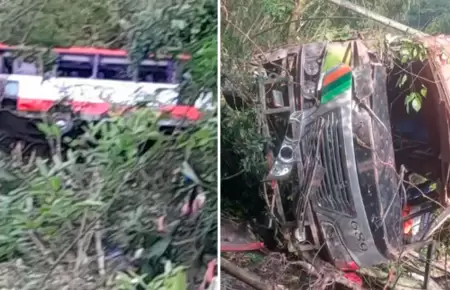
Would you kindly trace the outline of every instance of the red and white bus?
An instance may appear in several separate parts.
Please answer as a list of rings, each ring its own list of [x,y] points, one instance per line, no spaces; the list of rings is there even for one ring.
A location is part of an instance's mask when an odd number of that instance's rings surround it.
[[[137,71],[130,72],[128,68],[130,63],[127,52],[120,49],[110,49],[86,47],[70,47],[68,48],[55,48],[51,51],[57,56],[54,69],[55,75],[59,77],[65,77],[86,78],[144,82],[167,83],[177,83],[177,73],[179,66],[191,58],[186,54],[181,54],[174,58],[168,57],[156,57],[151,55],[141,63]],[[14,57],[21,54],[19,52],[27,49],[15,46],[10,46],[0,43],[0,74],[42,75],[43,71],[43,65],[41,60],[29,62],[22,57]]]
[[[177,86],[179,85],[173,84],[117,81],[111,80],[104,80],[60,77],[43,80],[41,76],[18,75],[0,75],[0,83],[3,88],[2,107],[18,112],[22,115],[38,115],[51,109],[53,105],[63,98],[67,96],[72,112],[81,114],[88,120],[95,120],[110,113],[113,108],[131,108],[140,102],[145,102],[156,109],[166,110],[170,108],[175,110],[173,114],[179,114],[183,110],[186,118],[197,121],[200,117],[200,110],[209,110],[211,103],[212,94],[206,95],[191,106],[184,106],[179,104]]]
[[[192,121],[199,120],[203,110],[214,110],[212,93],[205,93],[193,104],[185,104],[179,99],[177,73],[178,66],[190,58],[186,55],[179,55],[177,59],[149,57],[141,63],[138,70],[131,75],[127,73],[130,62],[124,50],[73,47],[69,48],[55,48],[54,51],[57,56],[57,60],[52,77],[43,77],[42,60],[29,60],[18,57],[14,57],[21,48],[13,47],[0,44],[0,85],[1,107],[19,116],[39,120],[43,115],[52,117],[57,124],[66,131],[70,131],[73,126],[70,119],[75,117],[79,120],[88,121],[94,121],[134,108],[141,100],[156,110],[165,111],[171,115],[173,121],[182,119]],[[60,111],[60,101],[65,100],[64,111],[70,110],[62,115]]]

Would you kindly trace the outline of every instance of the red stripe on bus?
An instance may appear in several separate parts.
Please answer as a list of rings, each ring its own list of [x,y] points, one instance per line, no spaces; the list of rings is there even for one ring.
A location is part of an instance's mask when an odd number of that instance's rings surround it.
[[[90,47],[69,47],[67,48],[54,48],[53,50],[58,53],[73,54],[81,54],[83,55],[88,54],[106,56],[126,57],[128,53],[124,50],[118,49],[106,49]]]
[[[172,118],[180,119],[185,117],[187,120],[196,121],[200,119],[202,115],[200,111],[196,108],[191,106],[171,105],[161,106],[160,111],[162,112],[170,114]],[[74,111],[93,116],[100,116],[107,113],[111,110],[111,105],[107,103],[98,103],[74,101],[69,101]],[[24,112],[46,112],[53,106],[55,102],[51,100],[42,100],[18,98],[17,105],[17,110]],[[122,111],[127,108],[121,108],[118,110],[113,111]]]
[[[170,115],[174,118],[179,118],[177,119],[185,118],[189,120],[195,121],[199,120],[202,116],[202,113],[196,108],[191,106],[173,105],[167,105],[160,108],[161,112],[170,113]]]

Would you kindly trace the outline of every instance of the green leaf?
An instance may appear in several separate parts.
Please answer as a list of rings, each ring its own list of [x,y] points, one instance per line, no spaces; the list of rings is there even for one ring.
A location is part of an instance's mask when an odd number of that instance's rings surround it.
[[[53,155],[52,158],[53,163],[55,168],[59,169],[61,168],[63,164],[61,158],[57,155]]]
[[[61,178],[57,176],[52,176],[54,177],[50,177],[49,182],[53,191],[55,192],[61,189],[62,183]]]
[[[165,280],[165,286],[167,290],[182,290],[187,289],[186,284],[186,275],[185,271],[181,270],[182,271],[177,271],[176,274]]]
[[[420,94],[425,98],[427,94],[427,89],[428,88],[424,87],[420,90]]]
[[[421,99],[416,97],[416,98],[413,99],[411,103],[413,109],[417,112],[421,109]]]
[[[427,46],[423,44],[420,45],[419,55],[419,59],[420,61],[424,61],[427,57]]]
[[[211,135],[211,133],[209,129],[208,128],[204,128],[202,129],[201,129],[195,133],[196,137],[199,139],[206,139],[210,137]]]
[[[405,105],[406,105],[410,104],[415,97],[415,94],[413,93],[411,93],[407,95],[405,99],[405,103],[404,101]]]
[[[48,125],[49,124],[43,123],[38,123],[37,126],[37,128],[45,134],[45,135],[50,136],[51,134],[51,130]]]
[[[199,178],[197,176],[195,172],[188,162],[184,161],[183,162],[181,167],[181,171],[183,175],[187,177],[191,180],[196,184],[201,184],[201,182]]]
[[[404,56],[401,57],[401,62],[402,64],[406,64],[410,59],[409,56],[404,55]]]
[[[331,41],[333,41],[334,37],[334,34],[332,32],[328,31],[325,35],[326,40]]]
[[[187,22],[185,20],[177,19],[173,19],[171,22],[172,29],[176,29],[181,30],[186,28],[187,26]]]
[[[47,166],[44,160],[40,158],[39,157],[36,161],[36,164],[38,168],[41,175],[44,176],[48,176],[49,171]]]
[[[403,86],[406,82],[408,78],[406,74],[403,74],[401,78],[399,79],[398,83],[398,87],[401,87],[399,88],[403,87]]]
[[[412,58],[415,59],[417,58],[418,52],[417,47],[414,47],[412,51]]]
[[[400,53],[401,56],[409,57],[410,53],[408,48],[407,48],[405,44],[404,47],[401,48],[399,53]]]
[[[169,247],[172,241],[172,237],[168,236],[159,240],[151,246],[150,251],[148,257],[150,259],[154,259],[154,258],[158,259],[162,257]]]
[[[104,203],[103,202],[89,199],[78,203],[77,205],[80,206],[84,207],[88,206],[99,207],[104,205]]]
[[[0,181],[3,182],[9,182],[18,180],[18,177],[11,173],[6,169],[4,168],[0,168]]]

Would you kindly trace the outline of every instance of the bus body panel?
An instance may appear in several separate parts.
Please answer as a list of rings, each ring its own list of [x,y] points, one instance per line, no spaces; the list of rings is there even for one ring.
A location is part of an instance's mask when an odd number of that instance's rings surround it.
[[[208,109],[209,102],[212,98],[212,94],[208,93],[197,101],[194,106],[184,105],[179,105],[178,94],[178,85],[159,83],[140,83],[129,81],[118,81],[76,78],[53,78],[46,80],[39,76],[17,75],[0,75],[0,80],[3,80],[3,98],[15,102],[15,109],[20,113],[37,113],[46,112],[57,102],[67,96],[67,101],[71,106],[73,111],[91,117],[100,117],[106,114],[110,114],[112,109],[119,111],[131,108],[141,102],[145,102],[150,107],[168,112],[174,117],[185,117],[191,120],[198,120],[201,115],[199,108]]]

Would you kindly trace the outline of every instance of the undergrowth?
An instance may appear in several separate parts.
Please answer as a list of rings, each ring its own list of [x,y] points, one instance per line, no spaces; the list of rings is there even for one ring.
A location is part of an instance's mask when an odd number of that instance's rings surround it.
[[[211,116],[187,130],[173,135],[165,135],[159,132],[156,123],[162,117],[147,109],[141,109],[128,118],[119,118],[91,125],[83,136],[71,141],[73,148],[65,152],[54,151],[50,159],[37,158],[27,159],[17,156],[2,158],[0,217],[0,259],[4,261],[20,260],[43,277],[25,276],[13,286],[23,289],[60,289],[53,285],[58,279],[50,274],[57,267],[63,267],[70,277],[88,280],[89,276],[99,274],[102,279],[96,281],[94,290],[105,286],[118,287],[112,279],[116,274],[113,264],[122,263],[122,270],[136,269],[139,276],[145,275],[146,284],[165,271],[185,273],[178,268],[168,271],[167,264],[184,265],[189,279],[185,280],[177,273],[174,279],[179,279],[191,285],[198,284],[199,274],[203,274],[205,261],[215,256],[217,195],[215,187],[216,181],[216,150],[217,120]],[[181,215],[181,208],[187,202],[193,186],[199,186],[204,203],[201,212],[186,217]],[[157,229],[159,218],[164,216],[164,230]],[[195,182],[189,186],[184,183],[185,175]],[[148,150],[142,151],[142,144],[153,143]],[[152,289],[175,289],[162,285]],[[136,259],[136,252],[140,253]]]

